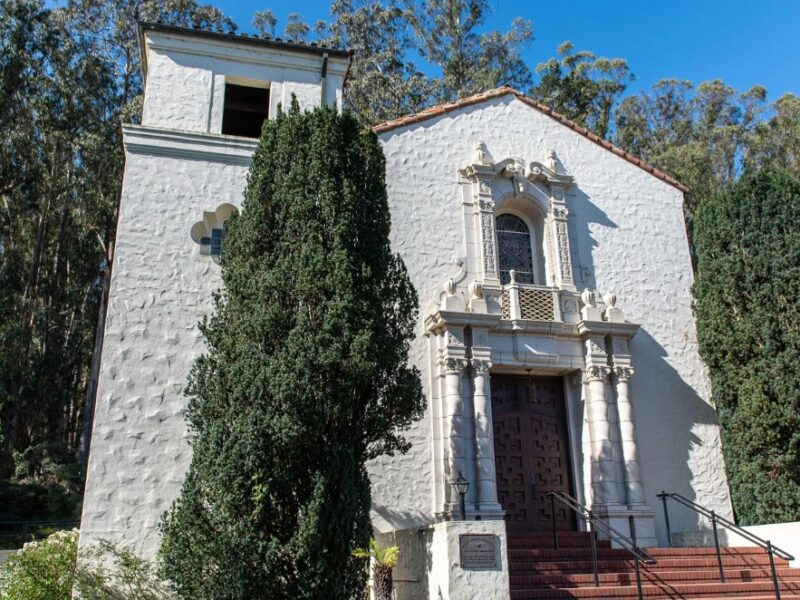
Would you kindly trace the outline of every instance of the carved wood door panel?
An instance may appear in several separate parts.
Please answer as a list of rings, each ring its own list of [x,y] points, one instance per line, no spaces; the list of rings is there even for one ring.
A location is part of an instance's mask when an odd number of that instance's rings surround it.
[[[565,492],[572,495],[566,416],[563,383],[560,378],[532,378],[492,375],[491,381],[494,439],[498,494],[499,502],[506,512],[507,525],[510,532],[546,531],[551,529],[550,501],[544,494],[551,490]],[[574,530],[574,516],[556,502],[556,517],[558,529]]]

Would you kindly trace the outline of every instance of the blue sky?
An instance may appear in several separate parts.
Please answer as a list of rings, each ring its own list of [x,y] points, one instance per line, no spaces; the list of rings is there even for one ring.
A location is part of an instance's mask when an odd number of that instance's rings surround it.
[[[633,92],[648,88],[659,79],[673,77],[698,82],[718,78],[742,91],[757,83],[766,87],[771,101],[788,92],[800,95],[800,0],[563,0],[546,2],[489,0],[494,11],[486,27],[504,30],[516,15],[531,19],[535,30],[535,39],[525,53],[525,58],[531,68],[555,54],[556,47],[564,40],[571,40],[577,49],[588,49],[601,56],[626,58],[637,80],[628,89]],[[259,2],[248,0],[205,0],[217,6],[236,21],[242,31],[251,31],[250,21],[255,11],[269,7],[279,18],[278,30],[282,30],[288,12],[300,12],[308,23],[329,18],[329,2],[320,0]]]

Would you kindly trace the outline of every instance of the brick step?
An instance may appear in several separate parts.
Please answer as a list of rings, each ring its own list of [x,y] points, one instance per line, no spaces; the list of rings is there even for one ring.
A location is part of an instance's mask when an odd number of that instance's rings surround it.
[[[703,584],[662,584],[658,585],[646,584],[642,585],[643,597],[654,599],[678,599],[693,600],[697,598],[743,598],[760,595],[767,596],[773,591],[773,582],[735,582],[722,584],[718,582]],[[602,586],[598,588],[591,586],[567,589],[562,588],[548,589],[515,589],[511,591],[511,600],[555,600],[567,598],[589,598],[601,600],[622,599],[637,599],[637,590],[635,585],[629,586]],[[800,596],[800,581],[780,582],[781,591]]]
[[[558,560],[541,561],[509,559],[509,568],[512,573],[535,571],[541,574],[576,573],[591,573],[593,568],[591,557],[587,559],[556,561]],[[716,557],[696,558],[683,557],[685,558],[661,558],[656,565],[641,565],[642,570],[653,572],[681,570],[712,570],[718,567]],[[724,557],[722,566],[726,569],[753,567],[769,568],[769,558],[765,556],[749,556],[745,557]],[[599,572],[632,572],[634,568],[632,562],[629,558],[625,560],[598,560]],[[776,567],[783,568],[788,566],[787,562],[776,559]]]
[[[587,556],[591,557],[591,547],[565,547],[560,549],[535,547],[509,547],[509,557],[514,559],[529,558],[533,560],[567,560]],[[716,559],[716,550],[712,548],[647,548],[643,550],[655,559],[704,559],[710,557]],[[739,558],[764,557],[768,562],[768,554],[759,548],[733,547],[719,550],[724,562],[727,558]],[[598,547],[597,552],[599,560],[608,559],[630,558],[630,554],[627,550],[605,547]]]
[[[563,574],[541,575],[537,574],[511,575],[511,587],[520,589],[524,588],[547,587],[569,588],[579,586],[594,586],[594,574]],[[698,583],[719,581],[719,570],[673,571],[665,571],[653,573],[642,570],[641,573],[643,582],[689,582]],[[771,570],[767,569],[733,569],[725,572],[726,582],[771,581]],[[632,569],[630,572],[610,573],[599,573],[599,579],[601,586],[606,585],[618,586],[629,585],[635,585],[635,573]],[[784,568],[776,570],[780,581],[800,581],[800,569]]]
[[[550,560],[548,561],[569,560],[587,557],[591,558],[592,554],[591,548],[561,548],[558,550],[551,548],[509,548],[508,553],[509,559]],[[624,549],[598,548],[597,551],[598,559],[625,559],[631,557],[631,553]]]
[[[554,548],[552,537],[535,538],[519,537],[508,537],[508,548]],[[566,539],[559,538],[559,547],[564,548],[574,547],[591,548],[591,539],[587,535],[580,537],[573,537]],[[598,548],[611,548],[611,542],[607,540],[597,540],[596,544]]]
[[[679,548],[646,548],[645,551],[653,557],[663,556],[668,557],[691,556],[712,556],[716,557],[716,549],[713,547],[681,547]],[[763,549],[756,547],[720,547],[720,553],[723,557],[730,556],[757,555],[769,556]]]

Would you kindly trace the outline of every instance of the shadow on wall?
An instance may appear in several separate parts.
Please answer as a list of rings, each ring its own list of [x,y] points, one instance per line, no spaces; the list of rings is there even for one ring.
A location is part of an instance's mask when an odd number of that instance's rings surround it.
[[[617,229],[618,225],[609,218],[602,210],[598,208],[580,188],[574,188],[571,194],[567,196],[567,205],[571,215],[575,216],[570,224],[574,227],[574,237],[571,245],[575,282],[579,290],[586,288],[593,289],[597,288],[593,258],[594,250],[601,244],[591,236],[590,224],[595,224],[603,227]]]
[[[433,529],[412,524],[407,528],[399,527],[395,530],[380,532],[376,526],[375,537],[379,545],[384,546],[395,545],[399,547],[398,563],[394,570],[393,580],[396,600],[414,600],[429,597],[428,576],[432,568],[432,543]],[[402,524],[419,523],[419,515],[400,512],[384,507],[372,506],[373,525],[380,518],[385,523]]]
[[[636,431],[647,501],[656,512],[655,521],[659,543],[667,543],[661,502],[654,496],[662,490],[677,492],[701,504],[707,504],[712,498],[718,505],[708,507],[723,512],[727,506],[727,482],[723,468],[718,460],[720,448],[703,448],[709,442],[698,436],[698,428],[718,425],[715,411],[670,363],[668,353],[648,330],[650,323],[644,323],[631,342],[632,363],[636,373],[631,382],[631,389]],[[592,229],[597,227],[615,229],[619,227],[579,188],[575,188],[567,199],[570,211],[575,217],[572,223],[575,246],[573,252],[576,284],[579,289],[587,288],[596,289],[594,254],[601,244],[592,234]],[[672,531],[690,531],[709,528],[708,524],[691,510],[670,506]],[[665,317],[660,314],[658,321],[663,324]],[[699,370],[704,368],[699,364],[695,366]]]
[[[662,490],[679,493],[701,504],[707,504],[710,496],[721,500],[727,496],[727,484],[725,474],[716,460],[719,448],[704,448],[707,442],[694,433],[698,426],[717,426],[716,412],[683,378],[668,362],[666,350],[642,327],[631,342],[632,361],[636,374],[632,380],[632,398],[638,444],[648,501],[656,511],[656,523],[659,540],[666,542],[666,533],[660,501],[654,496]],[[672,531],[689,531],[710,527],[701,517],[692,511],[670,505]],[[708,506],[718,511],[722,506]]]

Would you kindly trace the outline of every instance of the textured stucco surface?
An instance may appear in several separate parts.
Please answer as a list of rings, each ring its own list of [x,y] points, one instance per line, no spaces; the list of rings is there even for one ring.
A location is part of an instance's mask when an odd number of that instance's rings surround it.
[[[123,540],[145,556],[152,556],[158,545],[157,523],[177,494],[191,455],[184,416],[187,400],[183,391],[192,363],[206,348],[196,323],[211,308],[211,293],[220,286],[219,267],[208,257],[201,257],[189,234],[191,226],[202,219],[203,210],[211,210],[226,202],[240,207],[247,167],[196,160],[175,159],[129,154],[126,163],[115,255],[82,520],[81,545],[86,546],[103,538]]]
[[[387,159],[387,185],[393,218],[392,243],[405,260],[423,306],[411,360],[420,367],[426,394],[432,385],[422,319],[444,280],[459,273],[451,258],[466,255],[463,197],[456,169],[471,163],[476,142],[484,142],[496,161],[511,156],[527,161],[543,159],[552,148],[577,183],[568,197],[571,250],[577,286],[616,292],[627,319],[643,326],[631,345],[633,368],[632,396],[647,498],[652,507],[661,488],[678,492],[725,515],[731,514],[716,422],[709,402],[706,375],[698,355],[690,295],[692,279],[682,217],[680,192],[535,110],[508,96],[381,135]],[[240,204],[247,166],[196,158],[149,156],[141,150],[127,159],[83,518],[82,545],[104,538],[122,539],[146,556],[152,556],[158,544],[157,523],[176,495],[190,458],[184,414],[186,401],[183,390],[192,362],[205,349],[196,323],[211,307],[211,293],[219,284],[218,265],[200,256],[188,233],[194,223],[222,203]],[[375,528],[383,532],[426,525],[434,521],[431,407],[427,415],[407,433],[413,449],[407,455],[381,458],[371,464]],[[674,530],[690,530],[698,526],[686,513],[674,515]],[[575,354],[574,344],[558,342],[566,354]],[[476,278],[474,271],[463,279],[461,286]]]

